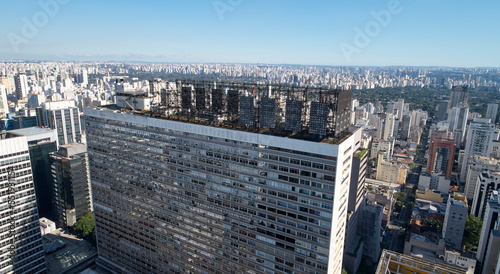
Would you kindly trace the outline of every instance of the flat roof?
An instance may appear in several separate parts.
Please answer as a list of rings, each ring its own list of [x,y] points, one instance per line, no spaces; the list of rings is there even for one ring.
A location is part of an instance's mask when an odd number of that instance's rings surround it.
[[[321,137],[315,134],[311,134],[304,130],[300,132],[292,133],[293,132],[277,129],[271,129],[239,125],[229,122],[210,123],[203,119],[192,117],[183,116],[183,114],[177,115],[162,115],[148,111],[141,111],[126,109],[125,111],[116,105],[108,105],[104,106],[100,106],[87,108],[85,109],[104,111],[116,113],[121,113],[139,116],[166,120],[188,124],[193,124],[217,128],[221,128],[233,130],[274,136],[279,137],[322,143],[338,145],[350,137],[353,133],[348,131],[344,131],[336,134],[335,135],[331,134]]]
[[[33,127],[29,127],[31,128],[26,128],[13,130],[5,131],[8,133],[20,135],[24,136],[28,136],[42,134],[50,133],[54,130],[49,128]]]
[[[60,273],[64,271],[68,271],[72,268],[78,265],[94,259],[97,257],[97,248],[90,243],[71,234],[66,234],[62,229],[58,229],[41,237],[44,245],[50,245],[55,242],[60,241],[64,242],[65,246],[56,251],[49,254],[45,254],[47,269],[47,273]]]

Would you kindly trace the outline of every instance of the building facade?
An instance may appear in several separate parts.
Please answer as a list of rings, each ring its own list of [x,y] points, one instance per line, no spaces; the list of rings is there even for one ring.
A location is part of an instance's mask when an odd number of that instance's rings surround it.
[[[394,161],[386,161],[385,151],[379,151],[377,161],[377,166],[376,179],[382,181],[391,183],[404,184],[405,182],[407,173],[409,169],[407,165],[400,164]]]
[[[360,128],[353,131],[355,145],[354,147],[355,151],[353,155],[350,188],[349,192],[348,209],[344,259],[344,264],[345,268],[350,270],[352,273],[356,273],[361,262],[361,258],[363,254],[362,241],[363,241],[362,237],[358,235],[358,223],[361,221],[362,215],[366,201],[366,193],[365,182],[367,171],[367,166],[369,151],[366,147],[370,145],[363,146],[361,142],[362,137],[362,129]]]
[[[26,98],[28,93],[28,86],[27,77],[25,74],[21,73],[13,77],[14,78],[16,91],[16,96],[17,100],[19,100],[23,98]]]
[[[429,157],[427,171],[430,174],[434,172],[442,172],[448,179],[451,175],[452,170],[454,161],[456,146],[451,132],[444,130],[446,131],[433,130],[430,137],[429,152],[428,150]]]
[[[363,253],[364,257],[368,258],[372,263],[377,261],[380,255],[381,250],[380,243],[382,239],[381,232],[381,228],[384,212],[384,207],[380,205],[372,204],[367,204],[364,208],[362,213],[362,217],[360,223],[359,234],[364,238],[363,245]]]
[[[480,174],[477,180],[474,198],[471,210],[471,213],[480,218],[483,219],[485,213],[486,207],[493,191],[497,191],[500,190],[500,172],[492,172],[488,171]]]
[[[438,103],[438,110],[436,115],[436,119],[438,122],[440,121],[444,121],[448,118],[447,117],[449,102],[448,100],[440,100]]]
[[[43,129],[38,127],[34,127],[32,128],[28,128],[8,131],[7,134],[14,136],[26,136],[28,144],[31,164],[36,195],[38,211],[39,217],[52,217],[52,175],[50,171],[50,162],[49,153],[57,151],[57,135],[56,131],[48,128]]]
[[[277,270],[288,273],[295,272],[340,273],[342,265],[350,174],[353,149],[353,135],[346,137],[340,142],[316,142],[156,118],[100,108],[83,110],[85,114],[98,244],[99,262],[119,272],[173,272],[180,273],[188,271],[273,273]]]
[[[469,114],[469,109],[467,106],[460,104],[461,105],[451,108],[448,114],[448,121],[450,130],[453,132],[455,143],[457,147],[462,147],[466,131],[467,122]]]
[[[86,145],[77,143],[66,145],[62,145],[57,152],[50,153],[50,163],[53,180],[52,203],[53,212],[52,216],[57,225],[65,228],[73,226],[76,221],[88,213],[92,211],[92,202],[89,177],[88,161],[86,150]]]
[[[498,112],[498,104],[491,103],[487,105],[487,107],[486,118],[491,120],[491,123],[495,124]]]
[[[456,107],[461,104],[468,104],[469,90],[468,86],[453,86],[450,93],[449,109]]]
[[[465,189],[467,198],[470,200],[474,199],[474,196],[478,180],[478,178],[481,173],[490,171],[493,172],[500,172],[500,160],[498,159],[488,157],[476,156],[472,156],[467,167],[467,173],[466,184]]]
[[[493,191],[488,201],[481,230],[481,234],[478,247],[477,256],[478,261],[483,264],[482,273],[498,273],[499,270],[498,265],[500,250],[498,247],[500,243],[500,221],[499,217],[500,211],[500,196],[498,191]]]
[[[493,145],[493,141],[498,140],[500,131],[496,128],[494,124],[491,124],[489,119],[475,118],[469,128],[467,136],[465,150],[460,177],[461,182],[465,182],[467,173],[467,168],[470,159],[473,155],[489,157],[492,152]]]
[[[38,122],[38,126],[43,127],[49,127],[57,130],[59,141],[58,140],[59,145],[69,144],[75,142],[79,143],[82,142],[82,130],[80,118],[80,113],[76,105],[75,101],[57,101],[55,102],[45,102],[42,107],[36,108]]]
[[[0,83],[0,118],[2,118],[6,116],[6,114],[10,113],[7,97],[6,89],[5,86]]]
[[[465,195],[462,193],[454,193],[454,197],[450,196],[448,199],[446,211],[445,216],[443,223],[442,234],[446,244],[458,250],[462,248],[462,240],[466,221],[468,213],[468,207]]]
[[[0,272],[5,273],[46,273],[45,259],[38,218],[38,213],[28,148],[28,143],[25,136],[14,136],[3,133],[0,136],[0,183],[1,193],[0,206],[2,209],[0,224],[2,231],[2,239],[0,242],[0,246],[2,250],[2,256],[0,256]]]

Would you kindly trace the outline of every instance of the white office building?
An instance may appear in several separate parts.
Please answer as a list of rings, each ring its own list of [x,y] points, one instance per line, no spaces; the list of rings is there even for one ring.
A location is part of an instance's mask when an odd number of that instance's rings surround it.
[[[0,226],[2,230],[0,245],[2,252],[0,259],[0,273],[46,273],[45,259],[39,224],[39,220],[34,185],[27,140],[25,136],[12,135],[8,133],[0,133],[0,184],[1,192],[0,207],[2,211],[0,218]]]
[[[500,131],[494,126],[496,125],[490,123],[490,119],[476,118],[471,123],[468,130],[466,141],[465,151],[464,155],[460,177],[461,182],[465,182],[467,175],[467,169],[471,156],[475,155],[480,156],[484,156],[489,157],[492,152],[493,144],[493,140],[498,140]]]
[[[80,119],[80,113],[76,105],[76,101],[67,101],[45,102],[42,107],[37,108],[37,115],[38,125],[42,127],[49,127],[57,130],[58,138],[59,139],[58,144],[61,145],[77,142],[82,142],[82,129]]]
[[[471,210],[471,213],[480,218],[483,219],[488,201],[493,191],[500,189],[500,172],[493,172],[487,171],[489,172],[484,172],[480,174],[478,178],[474,196],[473,203]]]
[[[484,172],[489,172],[487,171],[496,172],[500,172],[500,160],[495,158],[479,156],[472,156],[467,167],[467,174],[465,190],[466,195],[469,200],[474,199],[475,190],[477,185],[479,175]]]
[[[493,191],[489,197],[484,218],[478,248],[477,257],[478,261],[482,263],[483,267],[482,274],[491,273],[499,273],[500,269],[499,267],[500,243],[500,222],[499,218],[500,212],[500,196],[498,191]]]

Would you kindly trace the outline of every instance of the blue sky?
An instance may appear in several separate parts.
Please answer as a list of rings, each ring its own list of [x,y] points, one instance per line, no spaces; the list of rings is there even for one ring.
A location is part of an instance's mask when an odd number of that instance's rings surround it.
[[[348,0],[344,1],[250,0],[146,0],[140,1],[54,0],[3,1],[0,22],[0,59],[100,60],[221,63],[247,63],[384,66],[395,65],[423,66],[500,67],[499,1],[445,0]],[[392,14],[385,26],[376,22],[372,12]],[[57,3],[57,11],[49,15],[39,3]],[[362,44],[356,43],[357,35],[367,35]],[[395,5],[399,12],[391,13],[388,5]],[[30,32],[23,32],[29,24],[33,24]],[[357,27],[362,34],[355,32]]]

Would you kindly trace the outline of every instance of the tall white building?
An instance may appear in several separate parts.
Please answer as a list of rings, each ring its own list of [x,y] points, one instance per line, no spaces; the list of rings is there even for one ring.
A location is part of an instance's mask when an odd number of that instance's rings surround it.
[[[498,111],[498,104],[495,104],[491,103],[487,105],[487,107],[486,118],[491,120],[491,123],[495,124],[496,122],[497,115]]]
[[[480,174],[478,178],[474,196],[473,203],[471,210],[471,213],[480,218],[483,219],[488,201],[493,191],[500,189],[500,172],[493,172],[487,171],[489,172],[484,172]]]
[[[0,84],[0,118],[4,116],[9,113],[9,109],[8,102],[7,98],[6,89],[4,85]]]
[[[451,89],[450,95],[450,99],[449,103],[450,105],[450,109],[459,105],[462,104],[468,105],[468,103],[469,91],[468,86],[453,86]]]
[[[37,108],[37,118],[39,126],[48,127],[57,130],[59,145],[69,144],[75,142],[82,143],[82,129],[80,119],[80,113],[76,105],[75,101],[57,101],[55,102],[45,102],[41,107]]]
[[[411,123],[412,127],[419,127],[421,122],[427,120],[428,116],[427,112],[424,111],[420,109],[416,110],[413,110],[411,113],[412,118]]]
[[[25,136],[12,135],[8,133],[0,133],[0,207],[2,211],[0,218],[2,229],[2,241],[0,241],[0,247],[3,253],[0,257],[0,273],[46,273],[45,258],[39,224],[39,220],[34,185],[27,140]]]
[[[488,157],[476,156],[472,156],[469,161],[469,165],[467,167],[467,174],[465,190],[466,196],[470,200],[474,199],[474,196],[478,178],[481,173],[490,171],[493,172],[500,172],[500,160],[498,159]]]
[[[19,74],[14,77],[16,90],[16,96],[18,100],[24,98],[26,98],[28,94],[28,87],[27,76],[24,74]]]
[[[387,105],[387,109],[386,113],[394,114],[395,118],[401,120],[404,113],[405,107],[404,99],[398,99],[398,101],[389,101]]]
[[[499,244],[500,246],[500,196],[498,191],[493,191],[489,197],[487,204],[480,237],[477,254],[477,260],[483,264],[483,269],[482,273],[499,273],[500,269],[499,259],[500,251]]]
[[[455,143],[457,147],[461,147],[464,140],[464,137],[466,132],[466,128],[469,111],[469,108],[463,105],[459,105],[459,106],[451,108],[448,114],[448,121],[450,130],[453,132],[454,136]]]
[[[393,136],[394,126],[395,121],[395,117],[393,114],[387,113],[386,116],[384,126],[383,135],[382,139],[385,140],[387,140]]]
[[[461,182],[465,182],[467,175],[467,168],[469,163],[470,157],[474,155],[481,156],[489,157],[492,152],[493,142],[494,140],[498,140],[500,131],[496,128],[494,124],[491,124],[489,119],[475,118],[471,123],[469,127],[466,140],[465,153],[464,155],[460,177]]]
[[[112,108],[85,109],[88,150],[100,263],[119,272],[180,272],[239,273],[248,272],[259,273],[290,272],[341,273],[342,266],[352,159],[355,148],[354,135],[344,131],[334,139],[321,137],[317,140],[296,139],[249,131],[241,126],[240,130],[198,122],[190,123],[143,115],[139,112],[122,112]],[[345,105],[348,112],[350,99]],[[240,108],[253,107],[241,104]]]

